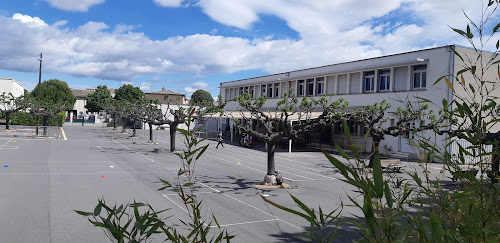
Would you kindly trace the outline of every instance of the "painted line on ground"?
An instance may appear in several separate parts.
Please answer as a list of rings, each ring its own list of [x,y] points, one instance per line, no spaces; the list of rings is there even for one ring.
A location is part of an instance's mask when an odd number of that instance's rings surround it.
[[[107,171],[109,172],[28,172],[22,173],[24,172],[14,173],[0,173],[0,175],[85,175],[104,174],[144,174],[163,173],[158,171],[144,172],[113,172]]]
[[[99,146],[96,147],[98,148],[103,152],[104,152],[106,151]]]
[[[64,130],[61,126],[61,130],[62,134],[64,140],[67,140],[67,138]]]
[[[292,170],[301,171],[299,172],[307,173],[313,175],[322,177],[330,179],[338,179],[336,178],[335,178],[319,174],[311,172],[306,171],[301,169],[291,168],[293,167],[282,165],[281,163],[280,167]],[[243,155],[239,155],[241,156],[249,158],[253,160],[259,160],[259,158],[254,158]],[[283,171],[284,173],[284,170],[280,170],[278,171]],[[275,164],[278,165],[278,163]],[[224,156],[223,154],[222,156]]]
[[[11,140],[12,142],[12,139],[9,139],[6,143],[1,146],[0,149],[4,148],[6,144],[7,145]]]
[[[205,184],[200,182],[199,184],[215,191],[218,192],[223,195],[239,202],[245,205],[255,209],[274,218],[292,226],[298,229],[303,230],[303,229],[299,227],[284,220],[279,219],[279,218],[274,216],[274,215],[256,207],[239,199],[238,199],[227,194],[219,191]]]
[[[184,212],[189,213],[186,208],[185,208],[178,204],[174,201],[168,197],[168,194],[163,194],[162,196],[169,200],[170,201],[175,205],[177,206],[184,211]]]
[[[314,178],[311,178],[304,176],[288,172],[287,172],[283,170],[280,171],[282,172],[286,172],[287,174],[297,176],[302,178],[311,179],[311,180]],[[260,167],[264,167],[268,168],[267,167],[266,165],[262,165],[257,163],[254,163],[246,161],[244,162],[247,163],[255,165]],[[206,152],[214,153],[217,154],[217,153],[207,150]],[[222,156],[226,157],[230,157],[231,156],[221,155]],[[219,159],[221,159],[220,156]],[[268,171],[264,172],[267,173],[267,172]],[[218,155],[220,155],[219,153]],[[284,176],[283,178],[285,178]],[[289,179],[288,177],[287,179]],[[241,164],[240,165],[241,167]]]
[[[194,195],[199,194],[212,194],[215,192],[198,192],[194,193]],[[173,193],[171,194],[162,194],[162,196],[175,196],[180,194],[175,193],[175,194]]]
[[[266,173],[268,172],[266,171],[259,170],[254,168],[239,164],[239,165],[236,166],[241,166],[246,168],[260,172],[265,174]],[[205,153],[205,155],[210,157],[218,159],[222,161],[225,161],[231,164],[233,164],[235,163],[221,158],[219,157],[213,156]],[[287,177],[283,177],[283,178],[291,181],[295,181],[296,180]]]
[[[155,161],[144,155],[138,152],[133,150],[126,146],[122,144],[117,141],[114,141],[114,142],[119,144],[124,147],[133,152],[140,155],[149,160],[152,162],[156,162]]]
[[[229,224],[219,225],[221,227],[231,226],[242,225],[256,223],[266,222],[273,221],[282,221],[282,220],[275,218],[276,219],[263,220],[257,221],[253,221],[238,223]],[[217,226],[209,226],[213,228],[214,227],[219,227]]]

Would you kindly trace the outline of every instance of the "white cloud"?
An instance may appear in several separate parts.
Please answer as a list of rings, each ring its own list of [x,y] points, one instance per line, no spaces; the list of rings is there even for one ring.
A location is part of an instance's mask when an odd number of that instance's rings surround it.
[[[196,82],[192,85],[184,88],[185,92],[190,93],[192,93],[199,89],[206,89],[208,87],[208,83],[203,82],[199,81],[201,82]]]
[[[180,7],[181,5],[184,0],[154,0],[155,3],[163,7]]]
[[[219,35],[214,30],[209,34],[197,34],[171,37],[161,40],[153,40],[146,34],[136,31],[134,26],[120,25],[111,28],[105,23],[91,21],[75,28],[68,28],[65,21],[49,25],[38,17],[16,14],[10,18],[0,17],[0,52],[5,57],[36,56],[42,51],[44,55],[44,71],[79,76],[89,76],[102,79],[117,80],[133,80],[142,75],[153,77],[166,74],[189,74],[197,80],[212,74],[230,73],[245,70],[262,70],[270,73],[281,72],[371,57],[432,46],[459,43],[463,40],[446,25],[464,28],[466,21],[461,12],[461,7],[470,5],[468,0],[418,0],[367,0],[360,4],[355,1],[345,0],[334,1],[270,0],[264,2],[251,0],[230,1],[218,0],[200,0],[197,6],[213,19],[229,26],[250,30],[254,22],[259,21],[258,16],[265,14],[283,19],[289,27],[299,34],[299,39],[276,39],[270,35],[260,38],[227,37]],[[20,59],[15,62],[0,62],[0,69],[35,73],[38,69],[38,60],[34,59]],[[465,11],[474,19],[478,19],[481,10],[479,4],[473,4]],[[402,11],[408,13],[406,17],[420,21],[414,22],[399,18],[391,18],[390,14]],[[193,85],[183,89],[189,92],[203,87]],[[493,23],[498,20],[498,15],[494,15]],[[376,19],[384,15],[383,21]]]
[[[135,83],[132,81],[122,81],[119,83],[123,86],[124,85],[132,85]]]
[[[146,82],[143,82],[140,87],[140,88],[143,92],[147,92],[151,90],[151,84]]]
[[[41,28],[48,27],[48,25],[42,20],[38,17],[33,17],[26,15],[21,14],[19,13],[15,13],[12,17],[12,19],[21,21],[23,23],[30,27],[34,27]]]
[[[90,7],[94,5],[100,4],[105,2],[105,0],[43,0],[47,2],[51,5],[51,6],[62,10],[68,11],[87,12]]]

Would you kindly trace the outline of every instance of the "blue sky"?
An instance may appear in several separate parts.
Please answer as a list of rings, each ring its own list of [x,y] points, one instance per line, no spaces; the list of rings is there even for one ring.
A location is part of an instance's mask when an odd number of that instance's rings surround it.
[[[38,80],[38,54],[44,52],[42,80],[57,78],[65,81],[73,88],[92,88],[102,84],[115,88],[130,83],[146,91],[156,91],[165,88],[189,95],[198,88],[206,89],[216,96],[221,82],[378,56],[449,44],[468,44],[451,31],[448,25],[464,29],[467,22],[462,9],[475,21],[480,17],[481,1],[459,0],[365,0],[361,1],[341,0],[312,1],[306,0],[123,0],[20,0],[16,1],[1,1],[0,11],[0,77],[14,78],[22,83],[30,91]],[[500,19],[495,13],[489,26],[495,25]],[[487,45],[486,49],[494,46],[496,39]]]

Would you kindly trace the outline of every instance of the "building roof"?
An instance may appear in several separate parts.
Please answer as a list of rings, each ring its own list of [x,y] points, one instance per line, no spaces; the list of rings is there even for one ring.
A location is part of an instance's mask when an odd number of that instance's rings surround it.
[[[95,91],[96,90],[92,88],[88,88],[86,89],[71,89],[72,92],[75,97],[80,98],[85,98],[90,94],[94,93]],[[115,93],[115,89],[108,89],[112,95]]]
[[[183,94],[174,92],[170,90],[166,90],[164,86],[163,87],[161,91],[147,92],[146,95],[148,94],[152,94],[167,95],[173,95],[186,96]]]

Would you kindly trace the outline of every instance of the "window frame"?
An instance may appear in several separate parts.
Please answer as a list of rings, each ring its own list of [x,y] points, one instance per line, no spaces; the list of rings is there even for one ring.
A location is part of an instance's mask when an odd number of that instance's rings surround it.
[[[391,79],[390,81],[391,76],[390,69],[386,69],[388,70],[383,70],[379,71],[379,75],[378,80],[379,81],[378,88],[379,91],[390,91],[390,85]],[[382,84],[384,84],[384,89],[382,89]]]
[[[313,78],[309,78],[305,80],[306,88],[306,96],[314,96],[315,94],[315,79]],[[312,88],[311,88],[308,86],[312,85]]]
[[[316,95],[321,95],[325,94],[325,78],[323,77],[317,77],[316,80],[316,92],[315,90]],[[319,92],[320,86],[321,88],[321,92]]]
[[[297,94],[298,98],[300,96],[305,96],[305,80],[303,79],[299,80],[297,80]]]
[[[267,97],[267,88],[266,84],[262,84],[261,87],[261,94],[259,95]]]
[[[412,77],[412,89],[416,89],[417,90],[422,89],[426,89],[427,80],[426,75],[427,77],[427,65],[417,65],[412,67],[413,74]],[[418,87],[415,82],[417,76],[418,74]],[[425,81],[425,85],[423,85],[424,83]]]
[[[274,83],[274,96],[275,98],[279,98],[280,96],[280,92],[279,94],[280,88],[280,83]]]
[[[374,88],[375,82],[375,71],[367,71],[363,73],[363,92],[366,93],[375,92],[375,86]],[[370,89],[367,89],[367,79],[370,79],[371,82],[369,82],[370,84]]]

